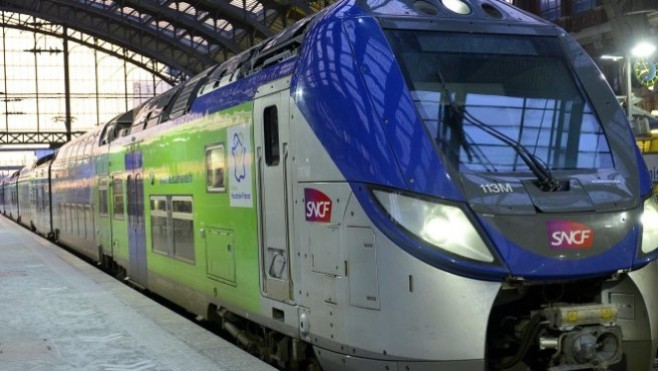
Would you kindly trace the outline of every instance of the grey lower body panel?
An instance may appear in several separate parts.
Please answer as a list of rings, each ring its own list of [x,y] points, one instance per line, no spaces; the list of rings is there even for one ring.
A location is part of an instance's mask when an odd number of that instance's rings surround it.
[[[394,371],[398,370],[421,371],[470,371],[485,370],[485,359],[471,360],[445,361],[432,361],[384,360],[355,357],[349,355],[334,352],[318,347],[314,347],[315,353],[321,365],[324,370],[339,371],[376,371],[387,370]]]
[[[608,368],[609,370],[628,371],[632,371],[653,370],[653,361],[655,358],[654,346],[651,341],[624,341],[622,346],[624,350],[622,361],[617,364],[613,365]]]

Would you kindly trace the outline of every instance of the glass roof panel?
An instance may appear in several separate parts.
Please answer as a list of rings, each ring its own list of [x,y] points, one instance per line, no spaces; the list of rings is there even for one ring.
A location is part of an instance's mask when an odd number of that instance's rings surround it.
[[[202,24],[207,27],[212,29],[218,32],[222,31],[223,32],[229,32],[233,30],[233,25],[229,22],[223,19],[214,19],[209,17],[210,18],[205,19]]]
[[[256,14],[260,13],[263,9],[263,7],[261,3],[255,0],[231,0],[231,5],[236,6],[236,7],[245,9],[250,12],[254,14]]]
[[[233,30],[233,24],[223,19],[219,19],[218,21],[217,19],[217,28],[223,31],[228,32]]]
[[[195,36],[193,39],[194,43],[197,45],[202,45],[207,47],[209,43],[208,42],[206,39],[200,36]]]
[[[197,9],[193,6],[190,4],[186,2],[178,2],[177,5],[177,10],[181,12],[183,12],[194,17],[197,13]]]
[[[197,20],[201,21],[205,19],[208,16],[209,12],[205,11],[201,11],[197,10],[196,16]]]
[[[209,17],[202,22],[204,26],[206,26],[213,29],[216,28],[216,20],[212,18]]]
[[[151,25],[160,30],[165,30],[173,32],[175,31],[175,27],[170,23],[168,21],[162,20],[159,21],[154,19],[151,23]]]
[[[134,19],[138,20],[141,19],[141,13],[133,8],[125,6],[117,8],[116,12],[123,16]]]
[[[97,7],[99,6],[107,8],[112,6],[116,4],[115,3],[114,0],[89,0],[85,1],[83,0],[79,0],[77,1],[82,3],[89,4],[90,4]]]
[[[65,131],[66,110],[63,75],[64,61],[61,52],[64,48],[61,36],[62,28],[34,17],[7,12],[2,14],[7,24],[30,25],[37,33],[8,26],[0,31],[0,55],[6,63],[0,66],[8,80],[0,83],[0,131],[17,133],[22,132],[60,133]],[[156,93],[166,90],[169,86],[150,72],[99,50],[94,50],[85,43],[115,54],[125,54],[130,53],[123,48],[71,29],[67,32],[70,61],[71,77],[70,93],[71,101],[71,129],[75,132],[88,130],[150,98]],[[1,151],[0,156],[0,166],[6,167],[28,165],[34,158],[34,151],[11,152]],[[201,50],[208,47],[204,38],[193,38],[194,45]],[[134,56],[138,63],[151,63],[148,58]],[[0,169],[0,177],[8,173],[9,169]],[[0,144],[0,150],[4,149],[5,144]]]

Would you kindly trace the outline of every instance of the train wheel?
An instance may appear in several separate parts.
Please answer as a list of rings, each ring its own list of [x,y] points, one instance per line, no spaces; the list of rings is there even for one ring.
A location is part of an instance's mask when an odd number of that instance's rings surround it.
[[[316,359],[312,359],[307,365],[306,367],[306,371],[322,371],[322,369],[320,365]]]

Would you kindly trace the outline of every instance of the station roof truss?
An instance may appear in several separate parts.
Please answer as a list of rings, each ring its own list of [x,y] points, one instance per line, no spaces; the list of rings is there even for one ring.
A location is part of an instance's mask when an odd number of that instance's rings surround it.
[[[173,84],[198,73],[213,65],[218,64],[284,29],[296,21],[320,10],[335,0],[192,0],[188,1],[166,0],[0,0],[1,25],[63,37],[134,63],[166,81]]]
[[[4,132],[0,133],[0,146],[3,152],[11,148],[4,147],[8,145],[16,146],[12,149],[19,150],[26,150],[25,145],[33,145],[48,144],[52,148],[57,148],[69,141],[73,137],[77,137],[85,133],[83,132],[77,131],[69,133],[65,132],[19,132],[13,131],[11,132]]]

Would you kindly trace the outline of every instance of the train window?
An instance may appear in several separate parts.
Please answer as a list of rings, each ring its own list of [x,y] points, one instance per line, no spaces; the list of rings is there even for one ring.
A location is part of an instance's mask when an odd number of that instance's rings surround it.
[[[480,34],[389,29],[386,33],[402,69],[419,116],[437,148],[458,171],[489,172],[513,172],[530,170],[519,147],[534,157],[548,169],[561,170],[614,168],[613,158],[604,130],[592,107],[574,79],[571,69],[565,62],[560,39],[552,37]],[[455,107],[468,114],[455,114]]]
[[[194,262],[194,238],[193,215],[193,205],[191,197],[172,197],[172,213],[171,213],[173,229],[173,249],[175,257],[187,261]]]
[[[192,208],[192,204],[191,200],[183,199],[173,199],[172,202],[172,212],[175,213],[179,213],[190,214],[193,212]]]
[[[67,202],[66,207],[67,229],[70,235],[76,233],[75,224],[74,225],[75,220],[74,215],[74,205],[72,204],[68,204]]]
[[[115,138],[123,137],[129,135],[131,132],[131,127],[121,127],[123,128],[118,128]]]
[[[153,112],[152,111],[149,115],[148,119],[147,117],[147,122],[145,128],[149,128],[158,124],[160,120],[160,116],[157,114]]]
[[[66,204],[67,219],[68,231],[71,234],[75,233],[74,224],[75,219],[74,218],[74,205],[70,204]]]
[[[166,198],[160,197],[151,197],[150,203],[151,211],[164,212],[166,213],[167,209],[167,203]]]
[[[42,212],[42,207],[43,203],[42,198],[42,192],[41,188],[34,188],[33,191],[34,200],[32,201],[36,207],[37,212]]]
[[[156,252],[188,262],[195,262],[194,237],[193,208],[193,202],[191,197],[185,196],[151,196],[150,200],[151,210],[151,222],[152,250]]]
[[[85,235],[85,239],[89,240],[93,239],[94,221],[93,217],[93,213],[91,205],[88,204],[83,206],[84,213]]]
[[[78,236],[83,237],[84,237],[85,233],[84,228],[84,224],[82,220],[84,216],[82,208],[82,205],[78,204],[74,205],[73,206],[74,213],[75,227],[75,232]]]
[[[153,251],[169,255],[169,243],[170,239],[169,234],[170,229],[168,221],[168,217],[167,198],[162,196],[152,196],[150,200],[151,210],[151,223],[152,245]]]
[[[469,6],[461,0],[442,0],[442,4],[447,8],[452,11],[458,14],[467,15],[465,14],[470,14],[471,11]]]
[[[99,215],[102,216],[106,216],[109,214],[108,201],[108,190],[107,183],[103,182],[102,182],[99,187]]]
[[[113,213],[115,218],[120,219],[124,219],[124,200],[122,180],[120,179],[114,179],[113,182],[112,193],[113,191],[113,208],[114,212]]]
[[[224,143],[206,148],[206,163],[207,185],[207,192],[225,192],[225,162]]]
[[[91,157],[92,146],[92,142],[91,141],[87,141],[87,142],[84,146],[81,154],[84,164],[89,164]],[[92,139],[91,136],[90,139]]]
[[[56,230],[58,229],[64,231],[66,230],[64,212],[64,208],[62,203],[59,203],[57,208],[58,210],[58,212],[60,228],[56,228]]]
[[[265,144],[265,152],[266,164],[269,166],[277,166],[279,163],[279,144],[278,121],[278,112],[276,106],[270,106],[265,108],[263,115]]]
[[[134,187],[135,191],[135,198],[134,202],[135,206],[136,220],[138,230],[144,230],[144,209],[143,186],[143,180],[141,174],[137,174],[134,179],[135,185]]]
[[[108,128],[110,125],[111,124],[106,124],[103,129],[99,137],[99,146],[102,146],[108,144],[108,132],[109,132]]]
[[[133,228],[133,222],[132,218],[135,214],[134,200],[135,194],[134,192],[135,188],[133,184],[133,180],[131,175],[128,175],[126,181],[126,194],[127,212],[129,220],[128,222],[131,228]]]
[[[151,115],[151,112],[148,112],[145,117],[138,117],[130,128],[130,134],[134,134],[143,130],[146,126]]]
[[[174,243],[174,253],[175,257],[186,261],[193,262],[195,257],[194,250],[194,238],[193,221],[191,220],[173,219]]]
[[[43,194],[42,199],[43,204],[42,206],[42,210],[48,210],[49,204],[49,195],[46,188],[44,187],[42,190]]]
[[[62,230],[66,232],[70,233],[70,218],[68,208],[68,204],[64,203],[66,204],[62,204],[61,212],[62,224]]]
[[[188,113],[191,104],[200,88],[206,81],[210,73],[218,66],[213,66],[202,73],[194,77],[190,80],[182,87],[180,92],[171,103],[171,109],[169,113],[168,119],[174,119]]]

